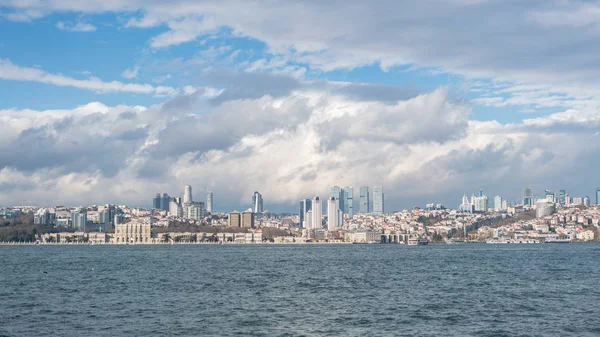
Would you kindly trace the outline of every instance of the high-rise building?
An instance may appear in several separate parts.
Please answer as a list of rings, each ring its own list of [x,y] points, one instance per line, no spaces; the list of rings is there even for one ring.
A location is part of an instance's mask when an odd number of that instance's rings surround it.
[[[179,198],[171,198],[169,206],[169,213],[171,216],[178,217],[183,217],[183,209],[181,204]]]
[[[384,212],[384,198],[383,187],[381,186],[374,186],[373,189],[373,213],[378,214],[383,214]]]
[[[161,195],[159,192],[153,199],[152,208],[155,209],[161,209]]]
[[[566,195],[566,191],[564,189],[560,189],[562,190],[559,190],[559,198],[558,200],[559,204],[564,206],[566,203],[565,197]]]
[[[207,194],[207,200],[206,209],[208,213],[213,213],[213,192],[211,191],[210,190]]]
[[[335,186],[331,188],[331,196],[335,199],[338,209],[339,209],[343,210],[345,206],[344,205],[344,190],[338,186]]]
[[[161,198],[160,209],[167,211],[169,210],[170,197],[169,196],[167,193],[163,193],[162,197]]]
[[[312,226],[313,214],[312,216],[313,212],[314,211],[310,210],[306,212],[304,221],[302,225],[304,229],[312,229],[313,225]]]
[[[202,202],[191,202],[183,205],[184,218],[191,220],[200,221],[204,216],[204,203]]]
[[[353,190],[352,186],[348,186],[343,190],[344,192],[344,208],[343,212],[349,215],[350,218],[352,218],[354,213],[353,206]]]
[[[523,189],[523,205],[528,206],[533,206],[533,196],[532,192],[530,188],[527,187]]]
[[[252,198],[252,206],[251,208],[254,213],[262,213],[263,211],[263,200],[262,196],[259,192],[255,191]]]
[[[583,205],[587,207],[591,206],[590,205],[590,198],[587,196],[586,195],[583,199]]]
[[[472,203],[474,206],[474,211],[481,212],[487,212],[487,211],[489,207],[489,201],[487,196],[480,192],[480,196],[474,197],[472,197]]]
[[[241,213],[237,212],[230,212],[228,218],[228,222],[229,226],[234,227],[241,227]]]
[[[555,199],[555,194],[551,191],[549,190],[545,190],[545,200],[549,202],[554,203],[556,198]]]
[[[330,231],[336,230],[338,226],[338,212],[339,208],[338,207],[337,201],[333,196],[328,200],[327,205],[327,213],[328,217],[327,222],[327,229]]]
[[[86,226],[87,222],[87,213],[78,208],[75,208],[71,213],[71,215],[72,227],[78,229],[82,231],[85,231]]]
[[[187,204],[191,203],[193,201],[192,194],[192,189],[190,185],[185,185],[184,189],[183,202],[184,205]]]
[[[503,198],[500,196],[496,196],[494,199],[494,207],[496,211],[504,209],[502,207]]]
[[[107,205],[98,207],[98,212],[99,220],[98,222],[101,226],[103,230],[108,230],[112,228],[114,224],[114,219],[116,212],[116,208],[114,205],[107,204]]]
[[[305,227],[304,223],[306,215],[307,212],[311,210],[311,200],[309,199],[304,199],[300,201],[299,216],[299,226],[301,229],[304,225]]]
[[[321,229],[322,227],[322,203],[319,197],[317,196],[311,201],[312,207],[312,225],[310,229]]]
[[[594,201],[596,201],[596,205],[600,205],[600,187],[597,187],[596,190],[596,197],[595,195],[596,200]]]
[[[362,213],[369,213],[370,211],[369,190],[368,186],[361,186],[359,190],[359,212]]]
[[[241,227],[248,228],[254,228],[255,226],[255,214],[252,212],[245,212],[241,213]]]

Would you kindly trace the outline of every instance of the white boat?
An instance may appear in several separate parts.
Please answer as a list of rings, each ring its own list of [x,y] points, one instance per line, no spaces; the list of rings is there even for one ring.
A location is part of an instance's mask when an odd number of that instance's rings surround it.
[[[430,242],[429,241],[428,239],[412,238],[409,238],[407,244],[410,245],[426,245]]]

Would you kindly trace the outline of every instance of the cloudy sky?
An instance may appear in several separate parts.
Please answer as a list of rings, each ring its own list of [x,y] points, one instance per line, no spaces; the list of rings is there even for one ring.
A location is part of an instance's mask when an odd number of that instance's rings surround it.
[[[195,199],[203,200],[206,190],[214,190],[216,211],[248,208],[253,190],[260,190],[270,211],[293,211],[299,199],[328,195],[330,186],[384,185],[387,212],[432,202],[456,208],[464,192],[470,195],[482,188],[489,197],[500,195],[510,200],[519,200],[523,186],[531,186],[536,194],[561,188],[575,196],[592,196],[600,181],[600,1],[451,0],[410,1],[284,1],[32,0],[0,0],[0,204],[69,205],[113,203],[148,206],[157,191],[181,196],[185,183],[193,186]]]

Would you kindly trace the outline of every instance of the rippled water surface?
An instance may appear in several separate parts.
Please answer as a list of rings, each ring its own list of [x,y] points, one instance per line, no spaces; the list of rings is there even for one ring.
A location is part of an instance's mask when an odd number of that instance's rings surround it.
[[[474,245],[433,245],[422,247],[395,245],[276,245],[72,246],[0,246],[0,336],[363,336],[600,336],[600,244],[535,245]]]

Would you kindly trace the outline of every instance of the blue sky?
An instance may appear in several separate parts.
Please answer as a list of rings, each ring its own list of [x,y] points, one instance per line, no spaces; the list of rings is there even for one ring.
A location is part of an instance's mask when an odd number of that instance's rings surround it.
[[[48,204],[58,195],[61,203],[70,204],[89,199],[90,203],[123,202],[144,206],[156,192],[179,193],[179,187],[190,183],[200,191],[211,189],[221,198],[223,211],[242,208],[252,191],[261,190],[273,210],[291,210],[299,199],[327,193],[329,185],[384,185],[391,210],[431,202],[456,205],[463,193],[483,189],[516,200],[523,185],[539,186],[539,190],[565,188],[578,195],[592,194],[593,174],[578,163],[597,160],[599,68],[594,61],[598,52],[597,2],[544,2],[443,0],[435,5],[425,2],[382,2],[374,5],[292,1],[279,3],[178,1],[168,6],[154,1],[23,2],[0,0],[0,128],[5,155],[0,157],[0,204],[7,204],[45,184],[35,203]],[[13,156],[29,152],[32,162]],[[36,155],[46,159],[36,163]]]

